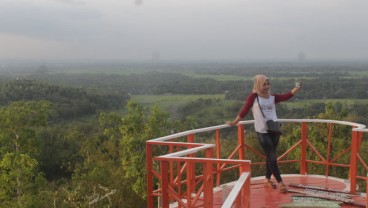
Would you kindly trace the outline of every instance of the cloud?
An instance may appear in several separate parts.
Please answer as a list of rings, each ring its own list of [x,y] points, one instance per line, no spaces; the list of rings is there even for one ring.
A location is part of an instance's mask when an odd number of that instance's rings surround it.
[[[0,25],[3,25],[0,28],[1,33],[40,38],[51,40],[79,39],[78,37],[83,38],[95,30],[102,23],[101,21],[103,16],[99,11],[79,6],[75,6],[55,4],[49,4],[45,5],[41,4],[23,3],[21,4],[7,4],[0,7]]]
[[[18,44],[15,40],[21,38],[23,45],[28,45],[28,49],[19,45],[13,49],[21,54],[25,51],[31,51],[30,46],[35,47],[35,43],[47,45],[55,51],[55,57],[101,57],[133,59],[150,59],[153,54],[160,54],[160,60],[175,59],[232,59],[275,58],[294,59],[301,50],[310,58],[349,58],[354,57],[367,58],[368,50],[364,41],[368,34],[367,11],[368,1],[364,0],[307,0],[234,0],[230,1],[220,0],[156,0],[152,1],[132,0],[38,0],[31,1],[22,0],[8,0],[0,9],[0,42],[13,41],[13,45]],[[43,56],[42,50],[39,50],[39,57]],[[39,46],[44,50],[49,47]]]

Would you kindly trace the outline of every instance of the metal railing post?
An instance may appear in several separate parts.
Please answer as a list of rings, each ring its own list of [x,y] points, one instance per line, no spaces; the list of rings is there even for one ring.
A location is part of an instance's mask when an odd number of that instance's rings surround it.
[[[302,175],[306,175],[307,173],[307,164],[306,160],[307,160],[306,156],[307,148],[307,142],[308,124],[304,122],[301,125],[301,152],[300,169],[300,174]]]
[[[220,130],[218,129],[216,129],[216,158],[219,159],[221,158],[221,151],[220,134]],[[217,169],[216,167],[216,186],[219,186],[221,182],[221,176],[220,172],[221,164],[219,161],[216,165]]]
[[[356,186],[357,166],[357,162],[358,144],[358,134],[360,134],[356,131],[353,131],[352,134],[351,150],[350,165],[349,175],[350,183],[350,191],[351,193],[355,193],[356,191]]]
[[[204,163],[204,181],[203,185],[204,189],[204,207],[207,208],[212,208],[213,206],[213,163],[209,161],[208,161]],[[206,158],[212,158],[213,153],[213,149],[207,149],[206,152]]]
[[[244,142],[244,125],[238,125],[238,144],[240,148],[239,149],[239,160],[244,160],[245,158],[245,152],[244,147],[245,149]],[[239,169],[239,175],[243,173],[241,172],[244,172],[243,168],[241,166]]]
[[[154,207],[153,188],[153,174],[151,174],[152,170],[152,145],[148,143],[146,143],[146,160],[147,168],[146,166],[147,172],[147,206],[148,208],[152,208]]]
[[[169,195],[167,191],[168,191],[169,183],[168,170],[169,172],[169,163],[166,161],[161,161],[161,178],[162,176],[161,183],[161,187],[162,193],[161,191],[162,201],[162,208],[169,208]]]

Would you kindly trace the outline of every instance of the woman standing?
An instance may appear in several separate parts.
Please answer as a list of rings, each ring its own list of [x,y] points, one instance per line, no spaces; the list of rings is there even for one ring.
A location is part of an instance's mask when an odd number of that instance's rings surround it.
[[[254,85],[252,91],[248,96],[242,109],[237,116],[234,121],[228,121],[227,124],[232,126],[237,124],[240,120],[246,116],[251,109],[255,121],[254,124],[255,129],[260,144],[266,156],[266,165],[265,186],[274,188],[276,187],[271,180],[271,175],[273,175],[279,185],[279,188],[282,193],[287,193],[287,189],[281,177],[277,162],[276,149],[281,135],[269,133],[267,130],[266,120],[272,120],[277,121],[277,117],[275,104],[289,99],[295,95],[303,86],[300,81],[290,92],[283,94],[270,94],[270,83],[268,78],[264,75],[256,75],[254,78]]]

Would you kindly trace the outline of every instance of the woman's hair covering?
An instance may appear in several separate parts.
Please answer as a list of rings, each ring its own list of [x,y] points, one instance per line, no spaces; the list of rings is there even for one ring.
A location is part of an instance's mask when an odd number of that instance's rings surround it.
[[[252,92],[255,93],[256,93],[262,96],[267,96],[271,93],[269,92],[266,94],[262,92],[262,90],[264,83],[269,79],[264,75],[260,74],[255,76],[254,77],[254,83]]]

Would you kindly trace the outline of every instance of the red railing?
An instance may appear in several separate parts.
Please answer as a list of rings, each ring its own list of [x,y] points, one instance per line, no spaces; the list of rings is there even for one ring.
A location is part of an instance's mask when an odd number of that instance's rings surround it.
[[[364,160],[362,158],[359,153],[359,151],[358,151],[357,156],[357,160],[361,163],[362,163],[366,170],[367,174],[365,178],[366,184],[366,208],[368,208],[368,167]],[[368,129],[355,129],[352,131],[354,131],[362,133],[368,133]],[[360,145],[360,141],[358,142],[359,146],[358,144],[358,150],[359,150]],[[364,177],[358,176],[356,177],[359,178],[363,178],[364,180]]]
[[[233,155],[226,159],[221,159],[219,151],[220,143],[220,134],[219,130],[228,126],[223,125],[207,128],[194,130],[171,135],[148,141],[146,144],[147,160],[147,186],[148,196],[147,194],[148,207],[155,207],[156,202],[158,207],[169,207],[169,204],[176,204],[177,207],[204,207],[209,208],[214,206],[213,193],[214,187],[218,187],[220,184],[221,173],[235,169],[238,169],[240,175],[245,176],[244,182],[235,198],[235,202],[231,203],[239,207],[249,207],[250,161],[244,160],[244,156],[239,154],[239,159],[231,159],[235,156]],[[202,132],[214,132],[217,146],[214,144],[207,144],[195,143],[195,135]],[[154,156],[154,151],[161,152],[161,155]],[[187,138],[185,142],[175,141],[183,138]],[[204,155],[199,156],[199,154],[204,152]],[[197,169],[203,169],[198,173]],[[216,151],[216,155],[214,158],[214,151]]]
[[[368,173],[368,167],[366,163],[362,158],[359,153],[360,148],[363,136],[362,132],[368,132],[368,129],[365,129],[365,125],[360,124],[351,122],[331,120],[309,119],[280,119],[280,121],[285,123],[290,122],[294,123],[299,122],[301,123],[301,138],[293,147],[288,150],[277,159],[281,162],[298,162],[297,160],[291,161],[281,161],[285,156],[298,146],[300,146],[301,150],[300,169],[300,175],[307,175],[307,167],[309,163],[324,165],[326,166],[325,176],[329,176],[329,171],[330,167],[344,167],[349,169],[350,192],[355,193],[357,185],[357,179],[365,180],[367,176],[358,175],[357,170],[358,164],[362,165]],[[320,153],[308,139],[308,123],[324,123],[328,125],[328,138],[327,153],[325,157]],[[352,126],[351,137],[351,145],[342,150],[339,154],[333,158],[330,158],[330,154],[332,145],[333,144],[332,140],[333,130],[334,125]],[[308,149],[311,149],[321,160],[314,160],[308,159],[306,154]],[[350,154],[350,159],[349,163],[345,164],[335,162],[340,158],[344,156]]]
[[[220,186],[221,176],[224,172],[235,169],[239,169],[239,177],[237,189],[233,188],[232,192],[223,204],[223,207],[230,207],[234,205],[245,207],[249,206],[249,202],[250,166],[264,164],[264,162],[252,162],[245,160],[245,152],[249,150],[264,159],[264,155],[245,143],[245,126],[253,123],[253,121],[243,121],[238,124],[237,129],[238,144],[230,155],[226,159],[221,159],[220,151],[221,147],[220,130],[229,126],[222,125],[188,131],[167,136],[151,140],[146,142],[147,160],[147,206],[153,208],[157,202],[157,207],[169,207],[169,204],[176,203],[176,207],[213,207],[215,202],[213,202],[213,188]],[[300,138],[284,153],[277,159],[281,163],[299,163],[300,167],[300,174],[304,175],[308,173],[308,164],[316,164],[325,165],[326,169],[325,174],[328,177],[330,168],[334,166],[339,167],[348,168],[349,172],[348,180],[350,181],[350,191],[355,194],[358,178],[367,181],[368,176],[358,175],[357,168],[359,163],[368,173],[368,167],[366,162],[367,158],[363,159],[359,153],[364,131],[368,132],[364,125],[350,122],[330,120],[308,119],[279,119],[284,123],[300,123]],[[340,152],[334,158],[330,158],[330,154],[333,141],[333,130],[334,125],[338,125],[351,126],[351,145]],[[327,152],[324,157],[313,145],[308,138],[309,126],[312,123],[322,123],[327,124],[328,137]],[[208,133],[210,132],[214,134],[215,144],[207,144],[195,143],[195,135],[202,133]],[[300,149],[300,158],[289,160],[283,159],[298,146]],[[345,164],[335,162],[340,158],[347,155],[350,159],[350,163]],[[307,157],[307,151],[311,151],[318,156],[319,160],[313,160]],[[241,182],[245,176],[247,176],[245,181]],[[368,194],[368,184],[366,193]]]
[[[240,179],[236,182],[229,195],[226,199],[222,206],[222,208],[231,208],[235,206],[235,207],[240,208],[246,207],[250,207],[250,200],[249,196],[250,190],[250,174],[248,173],[244,173],[238,178]]]

